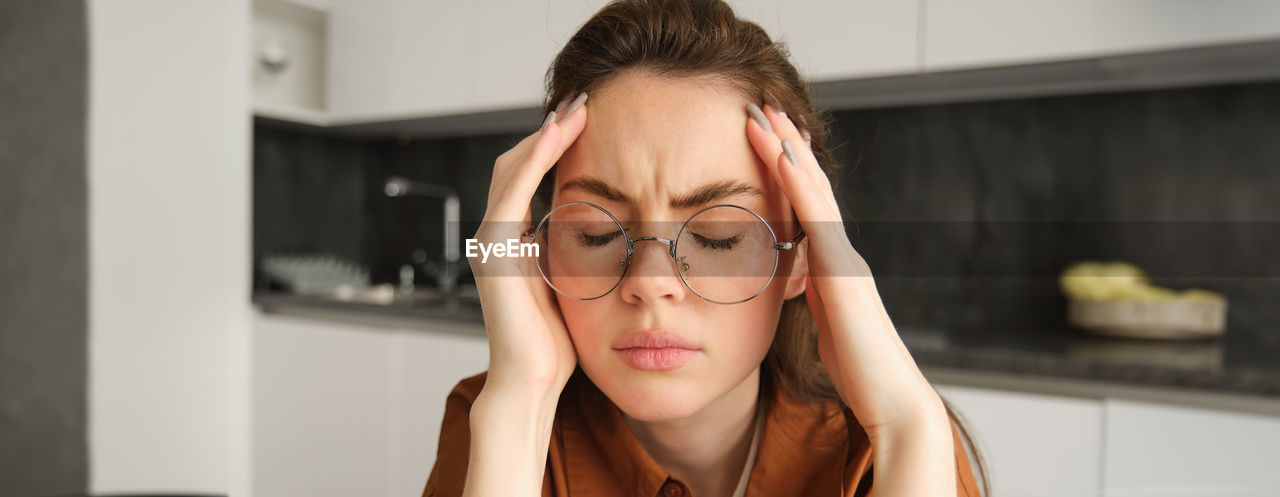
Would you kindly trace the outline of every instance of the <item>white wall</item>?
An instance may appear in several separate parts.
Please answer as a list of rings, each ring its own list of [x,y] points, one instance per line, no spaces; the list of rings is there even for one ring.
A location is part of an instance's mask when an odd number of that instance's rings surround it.
[[[249,0],[90,0],[89,5],[90,56],[89,183],[90,268],[89,395],[90,492],[189,491],[247,495],[249,459],[250,204],[249,21]]]

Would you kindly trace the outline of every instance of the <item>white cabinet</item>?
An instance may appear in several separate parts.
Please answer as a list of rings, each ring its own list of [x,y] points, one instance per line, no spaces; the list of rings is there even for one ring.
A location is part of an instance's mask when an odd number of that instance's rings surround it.
[[[1280,417],[1109,398],[1089,399],[950,385],[934,385],[966,422],[992,483],[991,496],[1019,496],[1189,497],[1206,495],[1235,497],[1274,496],[1280,485],[1280,473],[1274,470],[1280,459]]]
[[[475,61],[476,103],[478,110],[495,110],[539,106],[544,95],[544,78],[555,56],[580,26],[605,4],[604,0],[487,0],[476,3],[481,10],[483,21],[476,24],[476,57]]]
[[[738,14],[759,24],[775,39],[786,43],[792,55],[791,60],[807,81],[823,81],[916,73],[918,69],[918,2],[897,0],[739,0],[731,3]]]
[[[1106,403],[1104,495],[1108,497],[1196,496],[1209,495],[1226,497],[1275,496],[1280,485],[1280,418],[1110,399]]]
[[[1280,40],[1280,2],[1269,0],[1235,0],[1227,2],[1185,0],[729,0],[737,14],[758,23],[776,39],[786,42],[801,76],[812,83],[1021,64],[1263,40]],[[485,0],[473,2],[435,2],[424,0],[327,0],[325,111],[312,121],[321,125],[346,125],[380,121],[416,119],[535,107],[541,103],[545,74],[557,52],[582,23],[605,4],[605,0]],[[319,0],[256,0],[260,2],[308,3]]]
[[[1097,495],[1101,479],[1099,462],[1103,452],[1102,441],[1104,411],[1102,401],[944,385],[935,385],[936,391],[949,401],[964,421],[979,453],[983,455],[986,470],[992,487],[990,495],[1002,496],[1043,497],[1055,496],[1074,497]]]
[[[253,378],[253,487],[256,497],[305,495],[319,497],[330,496],[419,497],[434,461],[445,399],[458,380],[487,369],[487,344],[484,337],[350,325],[267,314],[258,318],[254,331]]]
[[[254,495],[261,497],[296,495],[333,496],[348,495],[392,496],[392,461],[389,449],[394,435],[389,407],[392,401],[390,333],[300,320],[264,319],[254,329],[253,398]]]
[[[1184,0],[926,0],[922,37],[925,71],[1018,64],[1268,39],[1280,38],[1280,3],[1273,0],[1236,0],[1221,2]]]
[[[542,102],[546,72],[554,57],[581,24],[606,3],[602,0],[489,0],[478,2],[428,2],[421,0],[329,0],[327,103],[332,125],[534,107]],[[854,1],[806,0],[784,3],[778,0],[739,0],[732,3],[738,14],[762,25],[772,36],[786,40],[803,77],[814,81],[881,75],[914,73],[918,68],[917,3],[897,0],[858,0]]]
[[[254,0],[253,5],[253,36],[252,45],[253,105],[257,111],[269,113],[293,112],[320,113],[326,111],[325,92],[327,53],[326,47],[327,9],[293,0]]]
[[[393,412],[400,412],[399,431],[401,477],[400,496],[419,497],[435,461],[446,397],[459,381],[488,369],[488,345],[485,337],[415,331],[400,334],[397,347],[400,359],[400,372],[392,378],[399,378],[401,395],[399,405],[393,407]]]
[[[347,123],[470,112],[475,103],[475,78],[477,5],[473,2],[429,2],[421,0],[330,0],[329,27],[328,104],[334,120]]]

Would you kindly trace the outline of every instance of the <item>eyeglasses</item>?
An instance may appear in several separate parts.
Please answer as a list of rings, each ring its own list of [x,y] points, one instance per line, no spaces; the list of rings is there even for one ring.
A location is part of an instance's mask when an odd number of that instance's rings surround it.
[[[540,222],[521,235],[538,246],[537,264],[544,279],[557,293],[579,300],[593,300],[605,296],[618,286],[629,270],[636,243],[650,241],[664,243],[679,276],[686,287],[701,298],[715,303],[730,304],[745,302],[762,293],[772,280],[778,265],[779,251],[794,249],[805,234],[801,229],[790,241],[779,241],[771,227],[757,214],[743,207],[727,204],[714,205],[698,211],[682,224],[675,240],[654,236],[632,238],[613,215],[600,206],[585,202],[572,202],[558,206],[545,215]]]

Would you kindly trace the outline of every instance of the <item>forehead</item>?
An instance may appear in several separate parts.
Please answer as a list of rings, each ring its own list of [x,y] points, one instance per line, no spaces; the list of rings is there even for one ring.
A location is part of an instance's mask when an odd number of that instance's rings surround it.
[[[630,72],[616,77],[591,94],[586,129],[560,159],[556,174],[557,192],[565,181],[584,175],[600,178],[632,197],[660,207],[669,199],[704,183],[728,179],[740,180],[769,193],[772,189],[766,171],[747,140],[745,133],[747,100],[736,90],[711,78],[661,76]]]

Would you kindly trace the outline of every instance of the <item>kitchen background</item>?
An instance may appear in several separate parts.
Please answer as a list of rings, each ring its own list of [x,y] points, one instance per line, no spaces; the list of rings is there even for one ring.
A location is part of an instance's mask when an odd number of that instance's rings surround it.
[[[421,0],[226,0],[178,3],[161,0],[51,0],[0,3],[0,274],[0,495],[418,495],[433,464],[444,398],[458,380],[488,368],[483,319],[468,291],[439,292],[427,266],[440,261],[445,211],[439,198],[387,196],[387,181],[396,175],[457,192],[463,238],[483,215],[493,159],[538,125],[542,77],[558,46],[602,3],[596,0],[437,2]],[[968,422],[992,480],[989,495],[1274,495],[1280,451],[1280,218],[1280,5],[1270,1],[882,0],[792,2],[741,0],[733,8],[785,40],[833,123],[829,143],[840,166],[838,192],[855,247],[869,260],[894,323],[926,375]],[[1066,265],[1085,259],[1133,262],[1162,286],[1218,291],[1230,302],[1221,334],[1192,340],[1148,340],[1102,336],[1071,325],[1058,277]],[[322,255],[347,262],[310,265],[356,285],[356,297],[289,292],[302,273],[269,261],[302,263]]]
[[[1161,284],[1212,289],[1233,295],[1229,326],[1233,332],[1259,334],[1259,340],[1280,340],[1272,324],[1280,322],[1280,261],[1273,257],[1280,248],[1280,121],[1280,82],[1264,82],[1184,88],[836,111],[830,139],[839,168],[838,188],[855,246],[869,261],[896,324],[962,326],[1062,326],[1066,306],[1056,278],[1065,265],[1081,259],[1121,259],[1139,264]],[[530,132],[452,138],[352,138],[260,120],[254,130],[254,259],[276,250],[331,253],[369,265],[374,283],[398,282],[400,266],[413,262],[413,251],[424,248],[433,260],[441,259],[443,202],[428,198],[391,198],[382,192],[386,180],[395,175],[452,188],[461,195],[462,235],[473,234],[484,214],[493,160]]]

